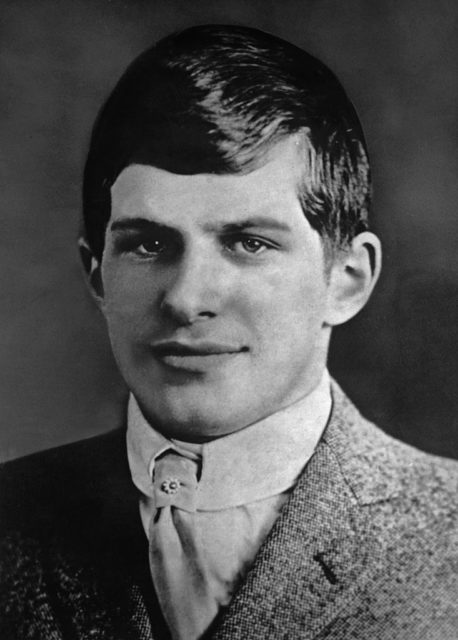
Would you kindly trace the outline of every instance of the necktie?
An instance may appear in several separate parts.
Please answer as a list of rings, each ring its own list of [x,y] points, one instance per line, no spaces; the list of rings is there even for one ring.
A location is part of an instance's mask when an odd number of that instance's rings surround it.
[[[173,640],[194,640],[200,637],[217,612],[217,607],[210,593],[211,578],[194,517],[196,509],[197,473],[197,462],[170,450],[156,461],[153,476],[153,482],[156,511],[151,520],[149,530],[150,567],[159,602],[164,616],[171,632]]]

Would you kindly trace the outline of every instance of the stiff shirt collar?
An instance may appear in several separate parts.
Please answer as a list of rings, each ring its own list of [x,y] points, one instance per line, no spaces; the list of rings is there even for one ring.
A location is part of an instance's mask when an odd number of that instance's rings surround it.
[[[149,424],[144,417],[134,396],[130,395],[128,407],[127,451],[133,482],[143,495],[154,498],[152,479],[156,458],[171,449],[191,459],[200,461],[201,473],[197,489],[197,509],[203,511],[214,511],[243,505],[279,494],[293,487],[308,460],[312,455],[328,421],[332,405],[329,374],[325,371],[319,384],[310,394],[291,405],[246,428],[215,440],[197,445],[166,438]]]

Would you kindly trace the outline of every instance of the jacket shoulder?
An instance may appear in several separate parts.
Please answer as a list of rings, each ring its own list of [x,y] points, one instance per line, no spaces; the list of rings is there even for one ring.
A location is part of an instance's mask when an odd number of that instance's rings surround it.
[[[48,527],[55,531],[60,522],[75,518],[75,514],[79,513],[79,517],[90,516],[91,509],[96,509],[101,497],[105,480],[113,474],[113,470],[125,467],[124,429],[118,429],[108,433],[59,447],[47,450],[4,463],[0,467],[0,532],[2,536],[11,531],[30,530],[30,523],[34,521],[34,531],[47,535]]]
[[[412,637],[453,637],[441,632],[458,623],[457,597],[458,593],[458,506],[456,497],[458,493],[458,463],[453,460],[429,454],[389,436],[372,423],[364,419],[340,389],[334,389],[335,416],[325,436],[350,489],[355,505],[364,522],[360,543],[366,554],[366,574],[361,586],[365,601],[377,626],[378,637],[403,637],[407,628]]]
[[[106,434],[3,464],[0,471],[0,638],[61,638],[63,628],[72,637],[92,636],[112,638],[130,637],[129,633],[117,632],[114,627],[127,622],[128,614],[120,619],[117,614],[130,605],[128,595],[133,575],[142,576],[140,560],[144,559],[146,540],[140,524],[136,491],[131,481],[127,460],[124,428]],[[98,633],[92,630],[100,626],[102,630]]]
[[[339,460],[344,473],[348,479],[355,495],[361,504],[368,504],[396,499],[403,500],[425,501],[433,507],[439,503],[448,505],[456,514],[456,497],[458,490],[458,461],[426,453],[387,434],[374,424],[363,417],[339,387],[333,384],[334,412],[331,421],[333,427],[325,432],[325,438]]]

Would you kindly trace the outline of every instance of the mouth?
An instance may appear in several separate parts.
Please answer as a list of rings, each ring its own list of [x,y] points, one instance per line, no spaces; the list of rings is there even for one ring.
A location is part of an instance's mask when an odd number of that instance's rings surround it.
[[[222,343],[210,342],[188,343],[173,341],[167,341],[154,344],[152,350],[155,357],[159,362],[171,368],[191,372],[199,372],[203,373],[208,370],[225,364],[235,357],[248,351],[248,347]]]

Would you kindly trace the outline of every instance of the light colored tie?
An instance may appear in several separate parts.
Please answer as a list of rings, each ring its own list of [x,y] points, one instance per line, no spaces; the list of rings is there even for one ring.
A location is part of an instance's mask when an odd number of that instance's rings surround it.
[[[203,634],[209,623],[217,614],[217,605],[210,591],[211,579],[204,551],[195,523],[194,516],[196,509],[197,475],[198,467],[196,461],[189,459],[170,450],[154,462],[153,482],[156,511],[151,519],[149,529],[150,567],[157,595],[162,611],[174,640],[195,640]]]

